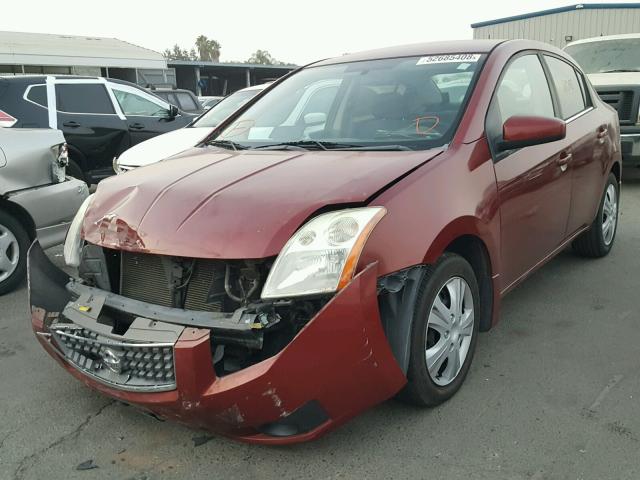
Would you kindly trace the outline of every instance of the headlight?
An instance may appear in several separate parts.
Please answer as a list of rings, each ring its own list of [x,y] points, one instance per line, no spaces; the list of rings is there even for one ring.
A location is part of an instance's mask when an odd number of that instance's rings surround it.
[[[84,201],[77,212],[68,230],[64,246],[64,257],[65,263],[69,266],[78,267],[80,263],[81,252],[82,248],[81,229],[84,217],[88,208],[90,205],[94,195],[90,195]]]
[[[387,211],[382,207],[368,207],[343,210],[323,214],[311,220],[293,235],[278,256],[270,272],[262,292],[262,298],[277,298],[329,293],[340,290],[352,279],[360,254],[371,231]]]

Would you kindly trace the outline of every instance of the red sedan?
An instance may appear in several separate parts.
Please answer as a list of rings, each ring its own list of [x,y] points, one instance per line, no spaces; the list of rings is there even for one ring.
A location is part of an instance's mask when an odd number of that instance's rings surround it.
[[[308,65],[279,80],[222,123],[203,144],[180,156],[103,181],[77,214],[65,244],[65,261],[79,270],[73,279],[51,264],[36,242],[29,252],[31,320],[39,342],[68,372],[98,391],[161,416],[251,442],[288,443],[314,439],[370,407],[393,396],[418,405],[435,406],[451,397],[461,386],[470,367],[479,334],[496,324],[503,296],[570,243],[579,255],[602,258],[611,250],[616,231],[621,170],[619,127],[615,111],[601,101],[574,61],[559,49],[529,41],[469,41],[411,45],[348,55]]]

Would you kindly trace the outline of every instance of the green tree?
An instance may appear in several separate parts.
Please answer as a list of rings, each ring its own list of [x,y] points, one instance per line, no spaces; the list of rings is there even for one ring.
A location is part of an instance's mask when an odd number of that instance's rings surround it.
[[[166,49],[163,54],[167,59],[174,60],[195,60],[187,49],[183,49],[177,44],[175,44],[172,49]],[[196,54],[193,51],[192,54]]]
[[[247,61],[247,63],[270,65],[281,64],[275,59],[274,59],[268,51],[257,49]]]
[[[199,54],[199,60],[204,61],[219,62],[221,49],[221,44],[215,40],[209,38],[204,35],[201,35],[196,38],[195,46]]]

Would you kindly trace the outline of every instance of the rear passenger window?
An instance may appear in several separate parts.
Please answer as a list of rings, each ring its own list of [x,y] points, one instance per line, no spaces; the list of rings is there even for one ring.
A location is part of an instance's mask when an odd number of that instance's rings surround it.
[[[47,106],[47,93],[45,85],[34,85],[30,87],[26,97],[28,100],[46,108]]]
[[[586,109],[587,108],[593,106],[589,93],[585,79],[583,75],[583,74],[576,70],[576,73],[583,97]]]
[[[55,86],[56,92],[57,110],[62,112],[73,113],[98,114],[116,114],[110,98],[104,85],[100,84],[59,84]]]
[[[560,118],[565,120],[586,109],[584,94],[579,82],[577,74],[573,66],[559,59],[545,55],[545,59],[549,68],[553,82],[557,92],[561,113]]]
[[[195,102],[193,98],[189,94],[182,92],[177,92],[176,97],[179,103],[181,108],[186,111],[194,111],[200,108]]]

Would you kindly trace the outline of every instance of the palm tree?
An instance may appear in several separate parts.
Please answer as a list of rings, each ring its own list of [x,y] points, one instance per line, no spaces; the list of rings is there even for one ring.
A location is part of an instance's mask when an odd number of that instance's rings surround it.
[[[199,35],[196,40],[196,47],[198,51],[200,60],[205,61],[219,62],[221,47],[220,43],[203,35]]]

